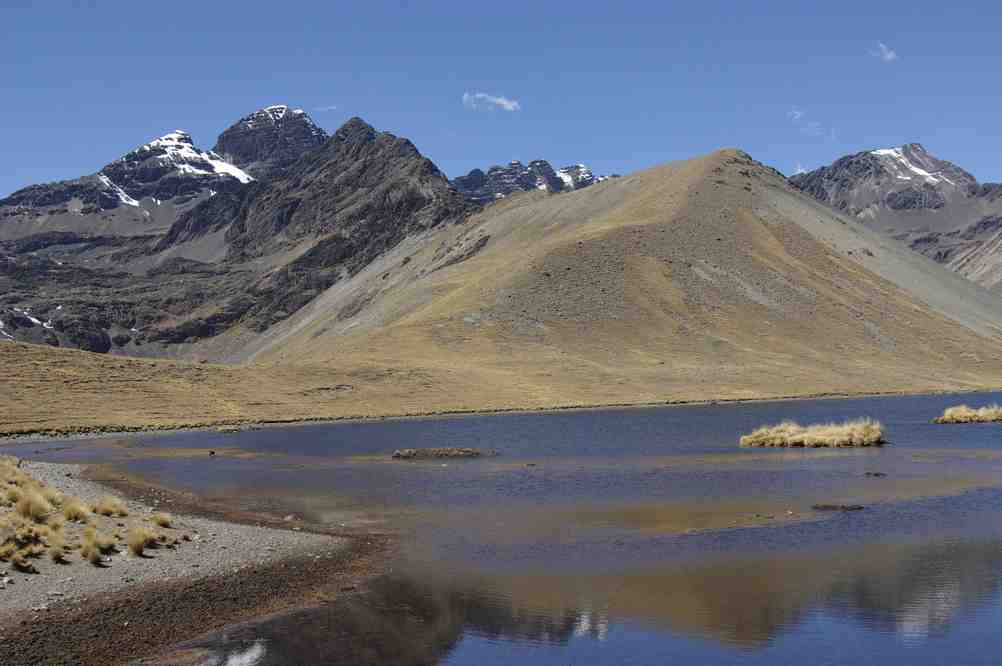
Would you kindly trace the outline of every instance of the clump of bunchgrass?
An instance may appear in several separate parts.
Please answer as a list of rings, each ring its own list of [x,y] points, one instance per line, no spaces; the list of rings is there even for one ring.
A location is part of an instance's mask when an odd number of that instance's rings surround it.
[[[776,425],[761,427],[740,439],[740,446],[745,447],[798,447],[809,448],[832,447],[858,447],[879,446],[885,443],[883,425],[871,419],[860,419],[841,423],[832,423],[803,426],[791,421],[785,421]]]
[[[96,565],[102,562],[102,555],[116,551],[116,545],[114,540],[104,535],[100,534],[94,526],[88,526],[83,532],[81,539],[80,550],[82,558]]]
[[[65,525],[65,520],[62,515],[57,513],[49,516],[46,521],[46,525],[54,532],[62,531]]]
[[[110,496],[106,496],[93,506],[93,511],[100,515],[111,517],[124,517],[129,514],[123,502],[117,498]]]
[[[159,527],[166,528],[172,528],[172,519],[170,515],[165,513],[160,512],[152,515],[150,519],[152,523],[153,523]]]
[[[131,552],[135,555],[142,556],[146,548],[155,547],[159,538],[158,534],[147,528],[140,526],[135,526],[129,532],[127,536],[127,544]]]
[[[24,489],[15,507],[16,512],[23,517],[38,522],[42,522],[53,510],[52,504],[38,490],[29,487]]]
[[[47,543],[49,550],[49,555],[52,561],[59,563],[66,563],[66,542],[62,532],[53,532],[48,539]]]
[[[19,486],[13,485],[7,488],[4,493],[4,499],[6,504],[13,506],[17,504],[21,499],[23,495],[22,489]]]
[[[14,568],[24,573],[37,573],[37,569],[35,568],[34,564],[29,561],[29,553],[24,550],[18,550],[10,557],[10,561]]]
[[[96,544],[85,539],[81,541],[80,552],[82,558],[94,565],[100,564],[102,560],[102,555]]]
[[[49,486],[46,486],[41,488],[40,492],[43,498],[53,506],[58,507],[62,505],[65,499],[63,493]]]
[[[39,543],[51,535],[51,531],[47,526],[35,524],[30,522],[25,522],[15,527],[14,538],[15,543],[20,546],[25,546]]]
[[[988,405],[977,408],[972,408],[965,404],[947,408],[942,415],[934,419],[934,423],[943,424],[980,423],[998,422],[1002,421],[1002,406],[995,404]]]
[[[62,509],[64,518],[69,521],[83,523],[87,522],[91,515],[90,509],[76,498],[69,498],[64,503]]]

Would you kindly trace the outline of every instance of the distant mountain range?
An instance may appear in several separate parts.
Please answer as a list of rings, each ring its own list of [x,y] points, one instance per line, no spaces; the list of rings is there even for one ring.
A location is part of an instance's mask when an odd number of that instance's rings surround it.
[[[574,193],[554,200],[554,211],[578,206],[587,217],[602,208],[606,190],[613,188],[622,211],[630,210],[632,176],[595,188],[604,179],[582,164],[555,169],[544,159],[474,170],[451,181],[408,140],[375,129],[357,117],[329,135],[302,110],[276,104],[246,115],[221,133],[211,151],[197,147],[188,133],[177,129],[138,147],[89,176],[26,187],[0,200],[0,338],[132,355],[237,359],[264,352],[289,335],[311,349],[291,322],[323,321],[315,332],[366,328],[391,316],[374,314],[373,303],[405,309],[392,295],[410,288],[395,275],[416,281],[475,257],[497,242],[498,231],[468,232],[484,218],[512,208],[504,200],[517,192]],[[988,287],[1002,283],[1002,185],[982,184],[963,169],[933,156],[917,143],[848,155],[830,166],[789,178],[791,186]],[[598,281],[590,297],[576,287],[567,292],[591,308],[611,297],[625,298],[622,283]],[[552,266],[527,294],[551,298]],[[743,155],[717,158],[715,165],[745,164],[752,171],[766,169]],[[749,181],[740,168],[733,179],[746,194],[756,181],[775,187],[772,177]],[[694,246],[692,257],[675,256],[664,265],[677,272],[675,261],[700,261],[707,248]],[[569,311],[567,300],[555,302],[541,322]],[[709,197],[715,186],[698,171],[691,171]],[[681,293],[692,299],[703,288],[695,278]],[[718,262],[695,271],[703,279],[727,264]],[[509,312],[508,296],[497,293],[495,311]],[[603,274],[610,268],[595,258],[588,270]],[[526,248],[504,260],[517,263],[531,254]],[[540,236],[535,243],[557,243],[558,236]],[[547,219],[549,207],[539,204],[539,219]],[[418,302],[433,302],[434,294],[421,294]],[[673,196],[686,189],[673,180]],[[461,317],[482,318],[472,309]],[[578,270],[572,261],[560,271]]]
[[[898,147],[866,151],[843,157],[832,164],[807,173],[795,175],[789,179],[794,186],[817,199],[861,221],[868,226],[892,236],[949,268],[987,287],[994,287],[1002,283],[1002,183],[978,183],[974,176],[954,164],[932,155],[920,144],[910,143]]]
[[[584,164],[569,165],[555,171],[547,160],[534,160],[525,165],[518,161],[512,161],[506,166],[492,166],[486,172],[475,168],[466,175],[453,179],[452,183],[460,192],[477,203],[486,204],[521,191],[543,190],[554,193],[577,190],[614,176],[594,176],[591,170]]]
[[[1002,372],[1002,299],[888,236],[898,236],[952,267],[962,251],[990,268],[997,253],[982,240],[998,232],[992,211],[999,191],[913,145],[861,153],[792,180],[734,148],[655,167],[597,184],[585,167],[554,171],[541,161],[495,169],[455,185],[409,141],[353,118],[329,136],[296,110],[276,105],[243,117],[206,151],[178,130],[143,145],[88,177],[24,189],[0,201],[0,369],[4,391],[0,420],[22,432],[52,424],[192,423],[664,402],[841,393],[974,389],[994,386]],[[51,349],[44,344],[120,355],[248,364],[155,363]]]

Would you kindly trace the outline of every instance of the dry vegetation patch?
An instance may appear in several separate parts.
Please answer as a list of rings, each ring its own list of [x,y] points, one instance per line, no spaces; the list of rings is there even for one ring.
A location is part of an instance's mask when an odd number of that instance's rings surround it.
[[[155,532],[142,526],[136,526],[131,529],[127,536],[127,543],[130,551],[135,555],[142,556],[146,548],[152,548],[157,546],[158,542],[161,537]]]
[[[120,546],[127,546],[134,554],[141,555],[145,549],[161,544],[174,546],[178,539],[169,540],[139,523],[142,519],[138,517],[129,520],[133,525],[125,541],[117,529],[128,524],[119,522],[130,514],[124,502],[115,496],[106,496],[92,506],[34,478],[21,469],[21,460],[8,456],[0,456],[0,562],[9,562],[15,570],[27,573],[38,572],[34,562],[47,555],[54,563],[67,564],[72,562],[71,553],[78,552],[80,560],[96,565],[106,564],[109,556],[120,552]],[[172,528],[172,518],[163,512],[149,516],[149,521],[158,527]]]
[[[815,424],[804,427],[792,421],[785,421],[779,424],[761,427],[750,434],[741,437],[740,442],[741,447],[800,447],[809,448],[832,447],[856,447],[879,446],[885,443],[883,427],[881,423],[870,419],[861,419],[842,423]]]
[[[1002,422],[1002,407],[997,404],[993,404],[976,408],[972,408],[965,404],[947,408],[942,415],[933,420],[935,424],[977,423]]]
[[[495,457],[499,454],[493,450],[483,451],[476,449],[464,447],[441,447],[437,448],[413,448],[397,449],[391,454],[392,459],[403,460],[439,459],[444,458],[464,458]]]

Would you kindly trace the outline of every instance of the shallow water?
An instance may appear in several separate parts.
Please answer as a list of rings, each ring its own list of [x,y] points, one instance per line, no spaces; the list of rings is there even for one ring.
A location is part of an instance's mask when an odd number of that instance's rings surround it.
[[[111,462],[131,474],[243,508],[338,525],[392,529],[404,538],[406,558],[366,596],[239,627],[186,644],[206,664],[376,663],[507,664],[615,664],[681,662],[720,664],[998,663],[1002,614],[1002,425],[932,426],[931,419],[952,403],[983,404],[1001,399],[997,394],[925,396],[499,415],[268,428],[234,434],[194,433],[17,445],[17,452],[40,459]],[[892,444],[879,450],[739,450],[736,439],[757,426],[790,417],[803,423],[869,416],[884,421]],[[498,449],[500,457],[470,461],[398,462],[387,457],[396,447],[463,446]],[[863,503],[864,511],[828,513],[811,509],[817,503]]]

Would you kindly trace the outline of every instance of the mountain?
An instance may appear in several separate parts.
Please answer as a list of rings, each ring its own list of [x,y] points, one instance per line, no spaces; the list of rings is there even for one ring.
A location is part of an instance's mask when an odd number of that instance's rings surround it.
[[[181,356],[199,353],[197,344],[229,332],[217,345],[220,354],[284,319],[328,287],[352,275],[407,236],[461,221],[475,208],[451,187],[444,175],[407,140],[382,133],[356,118],[349,121],[323,144],[282,169],[269,171],[271,178],[256,180],[214,153],[197,151],[187,136],[176,132],[133,151],[101,172],[122,189],[125,197],[144,196],[138,204],[119,201],[117,207],[131,210],[160,205],[155,195],[174,193],[175,218],[139,231],[123,224],[100,226],[104,209],[66,217],[62,225],[48,225],[45,217],[35,229],[20,226],[0,243],[0,338],[147,356]],[[179,198],[188,197],[186,206],[176,205]],[[0,220],[0,231],[12,222]]]
[[[455,178],[452,182],[456,189],[475,202],[482,205],[510,195],[517,192],[540,190],[551,192],[564,192],[583,188],[606,179],[607,177],[595,177],[589,168],[583,164],[571,165],[555,171],[546,160],[532,160],[527,166],[518,161],[512,161],[506,166],[491,166],[486,173],[479,169],[474,169],[466,175]]]
[[[222,132],[212,150],[256,178],[267,179],[275,176],[298,160],[302,155],[323,145],[328,138],[327,133],[321,128],[301,109],[292,109],[286,105],[273,105],[249,114]]]
[[[1002,212],[1002,184],[980,184],[974,176],[953,164],[933,156],[920,145],[913,143],[894,148],[866,151],[841,158],[829,166],[791,177],[790,182],[804,192],[858,219],[868,226],[896,237],[920,252],[984,286],[992,287],[1002,282],[1002,254],[996,250],[1002,243],[997,221]]]
[[[338,368],[389,368],[427,378],[429,406],[468,409],[650,401],[994,385],[993,373],[1002,370],[1002,304],[992,294],[792,188],[780,174],[737,150],[727,150],[694,160],[662,166],[558,196],[534,191],[506,197],[460,225],[441,228],[426,239],[401,244],[270,330],[238,358],[275,363],[296,363],[301,359]]]
[[[1002,371],[1002,303],[992,293],[791,187],[782,175],[734,149],[646,170],[557,196],[540,191],[513,194],[469,216],[441,175],[405,141],[353,121],[317,152],[304,157],[286,179],[271,184],[251,183],[231,207],[225,231],[185,232],[171,248],[195,249],[243,236],[234,262],[161,264],[161,269],[203,291],[222,279],[253,304],[269,304],[299,257],[305,278],[324,265],[342,268],[336,282],[304,285],[317,295],[259,333],[255,327],[278,318],[261,313],[228,326],[213,336],[168,346],[149,340],[166,322],[140,325],[145,347],[243,363],[221,366],[127,359],[0,342],[0,358],[7,385],[0,429],[33,429],[68,424],[140,423],[152,409],[159,423],[428,413],[441,411],[777,397],[794,395],[994,388]],[[224,299],[212,296],[195,310],[181,300],[163,305],[212,325]],[[341,252],[355,241],[385,246],[356,259]],[[45,323],[51,314],[32,305],[31,316]],[[400,223],[407,229],[384,238],[384,227]],[[335,233],[347,239],[328,245]]]
[[[127,236],[157,233],[172,223],[178,214],[217,192],[233,191],[254,178],[212,152],[195,148],[189,133],[177,130],[141,146],[105,166],[95,174],[71,180],[30,186],[0,200],[0,239],[18,238],[44,232],[69,231],[80,233],[110,233]]]

